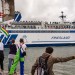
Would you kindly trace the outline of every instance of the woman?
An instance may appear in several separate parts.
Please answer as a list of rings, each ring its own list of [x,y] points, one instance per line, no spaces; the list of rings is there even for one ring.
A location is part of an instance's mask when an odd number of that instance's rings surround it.
[[[9,58],[8,71],[10,71],[11,65],[12,65],[14,60],[14,56],[16,55],[17,49],[15,42],[15,40],[13,38],[11,42],[13,43],[9,45],[9,49],[10,49],[8,57]],[[16,74],[16,69],[15,72]]]

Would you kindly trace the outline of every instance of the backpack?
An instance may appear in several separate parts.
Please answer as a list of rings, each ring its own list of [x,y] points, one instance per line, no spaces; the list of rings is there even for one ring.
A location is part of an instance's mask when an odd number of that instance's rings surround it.
[[[40,55],[39,59],[37,71],[37,75],[48,75],[47,63],[49,56],[46,58],[45,59],[41,56]]]

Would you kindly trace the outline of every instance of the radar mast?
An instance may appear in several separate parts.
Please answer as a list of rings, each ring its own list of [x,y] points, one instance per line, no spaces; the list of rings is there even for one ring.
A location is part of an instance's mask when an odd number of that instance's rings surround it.
[[[61,11],[61,14],[63,15],[59,16],[62,20],[62,22],[63,24],[65,20],[63,19],[67,17],[63,14],[65,12]]]

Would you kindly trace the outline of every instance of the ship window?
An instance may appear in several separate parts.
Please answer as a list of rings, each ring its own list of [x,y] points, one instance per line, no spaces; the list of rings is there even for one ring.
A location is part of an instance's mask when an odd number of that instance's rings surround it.
[[[25,28],[26,28],[26,26],[22,26]]]
[[[34,29],[36,29],[36,26],[33,26]]]

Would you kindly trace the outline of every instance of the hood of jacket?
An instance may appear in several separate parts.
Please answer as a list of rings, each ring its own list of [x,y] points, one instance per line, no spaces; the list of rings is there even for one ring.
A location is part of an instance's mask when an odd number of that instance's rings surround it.
[[[42,54],[42,56],[44,59],[48,57],[49,56],[51,56],[51,54],[45,52],[45,53]]]

